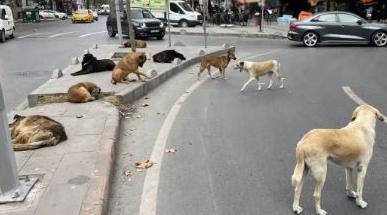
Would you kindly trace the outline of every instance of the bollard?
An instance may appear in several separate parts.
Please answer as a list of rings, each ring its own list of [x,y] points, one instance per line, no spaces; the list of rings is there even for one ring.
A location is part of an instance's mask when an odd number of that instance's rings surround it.
[[[198,52],[199,57],[200,56],[204,56],[205,55],[205,51],[203,49],[199,49]]]
[[[84,50],[84,54],[89,54],[89,52],[90,54],[89,49],[85,49],[87,50]]]
[[[149,71],[148,70],[148,75],[149,73],[152,78],[158,75],[157,71],[153,69]]]
[[[74,57],[76,58],[72,58],[72,64],[75,65],[79,63],[79,61],[78,57]]]
[[[224,49],[227,49],[231,46],[227,43],[226,43],[222,45],[223,50]]]
[[[182,60],[178,58],[175,58],[173,61],[174,66],[175,65],[177,65],[181,64]]]
[[[98,44],[93,44],[93,48],[95,49],[98,49]]]
[[[25,176],[17,177],[17,172],[15,156],[11,144],[11,138],[9,132],[9,125],[5,107],[3,94],[2,89],[0,83],[0,204],[10,203],[15,202],[20,202],[24,201],[34,185],[38,182],[38,176],[30,176],[32,177]]]
[[[11,140],[9,132],[8,121],[6,114],[6,111],[2,89],[0,83],[0,194],[4,194],[11,191],[16,189],[19,185],[19,182],[17,178],[17,173],[15,157],[13,150],[11,146]]]
[[[62,77],[63,75],[63,73],[61,69],[56,69],[54,70],[53,70],[52,74],[51,79],[57,79]]]

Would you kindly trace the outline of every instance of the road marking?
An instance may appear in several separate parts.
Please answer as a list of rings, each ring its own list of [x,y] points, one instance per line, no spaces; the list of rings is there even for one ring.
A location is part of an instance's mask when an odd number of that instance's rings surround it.
[[[25,35],[24,35],[17,38],[22,39],[28,37],[39,35],[44,34],[45,33],[33,33]],[[44,32],[47,33],[49,32]]]
[[[139,215],[156,215],[156,214],[159,180],[161,167],[166,145],[171,129],[178,114],[183,104],[192,93],[202,84],[210,78],[207,77],[199,81],[197,81],[188,88],[183,95],[181,95],[173,105],[160,129],[153,148],[150,159],[152,161],[156,164],[158,164],[147,170],[144,182],[139,213]],[[274,52],[277,52],[281,50],[275,50],[244,58],[248,59],[253,58],[270,54]]]
[[[343,91],[356,103],[359,105],[365,104],[369,104],[367,103],[357,95],[354,93],[352,89],[348,86],[342,86]],[[385,119],[383,122],[386,124],[387,124],[387,120],[386,122],[387,117],[382,113],[382,114]]]
[[[75,33],[76,32],[66,32],[64,33],[60,33],[48,36],[50,37],[48,38],[53,38],[64,35]]]
[[[366,104],[367,104],[367,103],[354,93],[350,87],[348,86],[343,86],[342,88],[345,93],[356,103],[359,105]]]
[[[101,32],[96,32],[92,33],[84,34],[78,37],[82,38],[97,34],[106,33],[108,32],[106,31],[99,31]]]

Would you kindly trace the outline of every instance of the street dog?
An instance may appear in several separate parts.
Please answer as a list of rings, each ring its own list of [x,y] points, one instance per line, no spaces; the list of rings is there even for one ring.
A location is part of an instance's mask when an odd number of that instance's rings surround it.
[[[306,133],[298,143],[296,149],[296,164],[292,178],[291,177],[292,184],[295,188],[294,195],[293,210],[296,214],[300,214],[303,210],[299,203],[303,182],[303,176],[310,170],[316,182],[313,195],[315,203],[315,210],[318,215],[324,215],[328,213],[321,208],[321,193],[326,177],[328,159],[344,167],[346,175],[346,196],[356,199],[356,204],[361,208],[367,207],[367,203],[363,199],[363,189],[367,168],[373,152],[373,147],[375,140],[375,129],[376,119],[384,122],[385,118],[379,110],[369,105],[360,105],[353,111],[352,120],[347,126],[339,129],[315,129]],[[354,184],[352,181],[352,175],[354,171],[357,173],[357,181],[356,192],[354,189]]]
[[[241,73],[243,71],[244,71],[248,72],[250,77],[249,78],[242,87],[240,91],[243,92],[247,86],[249,84],[254,80],[258,80],[258,91],[262,90],[262,85],[265,83],[260,83],[259,80],[260,77],[265,75],[269,76],[270,80],[269,84],[267,88],[267,89],[271,89],[273,82],[272,77],[274,73],[278,79],[279,79],[281,83],[279,88],[283,88],[284,86],[284,79],[285,79],[282,75],[280,71],[280,63],[276,60],[267,60],[269,61],[257,62],[245,61],[241,61],[237,63],[235,69],[239,69]]]
[[[98,59],[91,54],[89,53],[87,54],[85,54],[82,61],[82,69],[79,71],[70,74],[73,76],[82,75],[87,74],[100,72],[107,71],[112,71],[115,66],[115,64],[112,60],[108,59],[96,60]]]
[[[120,61],[115,67],[113,70],[111,84],[115,84],[120,82],[129,84],[128,75],[131,73],[135,73],[137,76],[139,80],[144,81],[144,80],[141,76],[145,77],[145,78],[149,79],[149,77],[145,74],[139,71],[139,67],[143,67],[143,64],[146,62],[147,58],[145,53],[143,52],[131,52],[133,53],[129,53],[122,59]]]
[[[225,70],[227,67],[231,59],[236,60],[235,52],[234,50],[230,50],[224,55],[211,55],[205,56],[201,59],[201,63],[199,72],[198,73],[198,81],[200,78],[200,76],[203,71],[207,68],[208,73],[211,79],[213,78],[210,71],[211,66],[212,66],[219,69],[220,75],[223,79],[227,79],[225,77]]]
[[[46,146],[50,146],[57,145],[59,142],[67,140],[67,136],[63,125],[60,123],[48,117],[40,115],[25,116],[15,115],[14,120],[9,126],[12,142],[13,148],[15,151],[28,150],[40,148]]]
[[[138,48],[145,48],[147,47],[147,43],[143,40],[135,40],[135,47]],[[127,47],[131,47],[131,45],[130,41],[128,41],[124,43],[124,47],[129,48]]]
[[[175,58],[179,58],[181,60],[186,60],[186,58],[180,53],[174,50],[164,50],[166,51],[162,51],[152,56],[154,62],[163,63],[171,63]]]
[[[78,103],[83,103],[93,101],[97,99],[101,92],[101,89],[95,84],[91,82],[81,82],[71,86],[68,90],[68,98],[69,102]]]

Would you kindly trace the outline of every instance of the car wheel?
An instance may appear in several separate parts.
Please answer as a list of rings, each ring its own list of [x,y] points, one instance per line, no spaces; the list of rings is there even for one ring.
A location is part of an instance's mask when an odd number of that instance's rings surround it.
[[[318,41],[318,35],[316,33],[312,32],[307,32],[307,34],[306,32],[302,38],[303,44],[308,47],[315,47],[317,45]]]
[[[10,38],[14,38],[15,27],[13,27],[12,32],[10,36]]]
[[[386,46],[387,42],[387,33],[383,31],[378,31],[374,33],[372,37],[372,42],[375,46],[380,47]]]
[[[6,38],[5,37],[5,32],[6,31],[2,30],[0,32],[0,42],[3,43],[4,42]]]
[[[164,36],[157,36],[157,40],[162,40]]]
[[[111,38],[115,37],[116,33],[111,25],[108,25],[107,28],[109,37],[113,37]]]
[[[188,27],[189,25],[187,21],[186,20],[182,20],[179,22],[179,26],[182,27]]]

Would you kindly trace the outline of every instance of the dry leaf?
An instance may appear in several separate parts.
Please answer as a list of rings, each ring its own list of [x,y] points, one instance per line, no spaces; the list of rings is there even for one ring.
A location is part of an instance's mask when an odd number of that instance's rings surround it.
[[[77,115],[76,118],[83,118],[85,116],[81,115]]]
[[[131,171],[127,170],[123,171],[123,174],[126,176],[132,176],[132,175]]]
[[[148,97],[143,98],[146,100],[150,98]]]
[[[137,128],[131,128],[128,130],[133,131],[137,130],[135,129]]]
[[[146,169],[151,167],[151,165],[152,167],[154,163],[152,161],[148,160],[142,160],[144,161],[139,161],[135,163],[136,168],[141,170],[142,169]]]
[[[143,106],[141,107],[148,107],[149,105],[150,104],[145,103],[141,105]]]
[[[168,153],[175,153],[177,150],[174,148],[167,148],[165,152]]]

